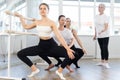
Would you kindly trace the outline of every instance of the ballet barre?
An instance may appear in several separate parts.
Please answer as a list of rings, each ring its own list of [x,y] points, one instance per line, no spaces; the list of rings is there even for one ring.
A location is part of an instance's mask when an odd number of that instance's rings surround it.
[[[37,36],[37,34],[36,33],[22,32],[16,31],[12,31],[11,28],[9,29],[11,30],[6,30],[2,32],[0,32],[0,35],[7,35],[8,37],[8,63],[7,68],[8,66],[8,73],[7,71],[8,75],[8,76],[3,78],[1,77],[0,76],[0,80],[1,78],[3,79],[7,79],[10,80],[8,79],[21,80],[25,80],[25,78],[21,78],[15,79],[17,78],[12,78],[10,75],[10,60],[11,54],[10,56],[11,50],[11,36],[12,34],[25,35],[32,35]],[[6,13],[6,14],[10,16],[10,22],[11,20],[11,16],[17,17],[21,17],[21,15],[20,14],[16,12],[12,12],[8,10],[4,12]],[[25,17],[22,16],[23,19],[31,21],[35,21],[37,19]],[[10,27],[11,27],[11,22],[10,23]]]
[[[11,30],[6,30],[3,32],[8,34],[12,34],[25,35],[29,35],[38,36],[38,34],[36,33],[24,32],[17,31]]]
[[[16,12],[12,12],[7,10],[7,11],[4,12],[8,15],[17,17],[21,15],[20,14]],[[23,17],[25,20],[34,21],[37,19],[27,17]]]
[[[11,34],[15,34],[24,35],[28,35],[39,36],[35,33],[25,32],[16,31],[10,30],[6,30],[2,32],[0,32],[0,35],[7,35],[8,37],[8,66],[7,64],[8,68],[8,75],[9,76],[5,77],[0,76],[0,79],[4,79],[8,80],[6,79],[10,80],[8,79],[17,80],[27,80],[24,78],[18,78],[10,77],[10,62],[11,64],[10,59],[11,55],[10,57],[10,53],[11,39]]]

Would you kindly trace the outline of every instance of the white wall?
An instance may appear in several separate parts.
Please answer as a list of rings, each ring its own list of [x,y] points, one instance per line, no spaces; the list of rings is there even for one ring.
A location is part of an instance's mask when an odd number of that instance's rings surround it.
[[[100,58],[100,50],[97,40],[95,41],[91,40],[93,39],[93,36],[89,35],[91,36],[86,35],[88,36],[83,36],[81,35],[79,36],[83,43],[83,44],[88,52],[87,56],[90,57],[88,56],[95,58]],[[120,58],[120,46],[119,48],[120,44],[120,35],[114,35],[116,36],[111,36],[109,42],[109,57],[112,58]]]
[[[87,58],[85,57],[94,58],[100,58],[100,49],[98,43],[98,42],[93,40],[93,36],[89,35],[79,35],[80,38],[83,44],[83,45],[86,49],[88,53],[86,53],[88,54],[83,57]],[[23,35],[15,35],[17,36],[12,36],[11,41],[11,53],[15,53],[21,49],[30,46],[26,44],[27,40],[26,42],[26,37],[30,35],[24,36],[26,35],[21,36]],[[109,46],[109,54],[110,58],[120,58],[120,47],[119,49],[120,43],[120,36],[112,36],[110,37]],[[7,54],[7,44],[8,40],[7,36],[2,36],[4,35],[0,36],[0,54]],[[31,44],[31,46],[38,44],[37,43],[33,43],[38,41],[36,38],[36,40],[31,38],[30,41],[32,41]],[[34,38],[36,37],[34,36],[30,36]]]
[[[11,38],[10,43],[11,41],[10,52],[11,54],[16,53],[23,48],[27,47],[26,46],[26,36],[24,35],[25,36],[21,35],[11,35]],[[8,43],[9,39],[8,41],[8,35],[0,35],[0,54],[8,54],[8,47],[9,49]]]
[[[80,35],[79,37],[83,44],[84,48],[86,48],[87,52],[87,55],[83,56],[86,57],[90,57],[95,58],[96,54],[96,49],[95,42],[92,38],[92,36],[84,35]]]
[[[109,42],[109,57],[112,58],[120,58],[120,46],[119,48],[120,44],[120,36],[116,35],[117,36],[111,36]],[[97,56],[95,57],[100,58],[100,50],[97,42]]]

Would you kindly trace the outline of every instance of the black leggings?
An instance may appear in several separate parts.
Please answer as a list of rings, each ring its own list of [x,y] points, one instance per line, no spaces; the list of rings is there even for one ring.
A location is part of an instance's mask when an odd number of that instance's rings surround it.
[[[72,63],[77,64],[78,61],[84,54],[83,50],[79,48],[76,48],[74,45],[70,48],[76,52],[74,54],[75,58],[74,59],[70,61],[68,65],[71,65]],[[62,62],[62,61],[59,57],[55,57],[55,58],[58,62]]]
[[[104,60],[108,60],[109,54],[108,49],[109,37],[105,37],[107,38],[98,38],[98,42],[101,50],[101,59]]]
[[[81,56],[82,58],[83,54],[79,53],[82,55],[79,55],[75,50],[75,53],[73,53],[75,57],[74,59],[70,59],[68,65],[70,65],[74,62],[80,59]],[[50,59],[48,57],[48,56],[43,56],[39,55],[42,59],[46,61],[49,65],[52,63]],[[59,62],[64,62],[59,58],[61,57],[65,58],[65,56],[50,56],[49,57],[53,57]],[[61,48],[65,48],[63,46],[59,46]],[[55,49],[54,52],[55,54],[55,51],[57,55],[58,53],[58,52],[57,53]],[[62,68],[65,66],[61,65]],[[61,53],[60,49],[59,49],[60,52],[59,53]],[[79,52],[80,52],[79,48],[78,51]],[[58,51],[58,50],[57,50],[57,51]]]
[[[33,65],[32,61],[27,57],[30,56],[36,56],[37,55],[43,58],[44,56],[57,57],[65,57],[65,58],[62,63],[61,66],[63,68],[67,67],[65,66],[72,60],[68,57],[66,49],[63,47],[58,46],[54,40],[52,39],[54,38],[52,38],[48,40],[44,40],[40,39],[40,41],[38,45],[31,47],[30,47],[23,49],[17,53],[18,58],[19,58],[30,67]]]

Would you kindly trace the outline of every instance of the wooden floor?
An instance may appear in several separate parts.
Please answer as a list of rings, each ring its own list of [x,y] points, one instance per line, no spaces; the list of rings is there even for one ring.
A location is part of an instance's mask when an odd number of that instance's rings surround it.
[[[120,72],[120,59],[111,59],[109,60],[111,68],[109,69],[107,69],[101,66],[96,66],[95,64],[99,62],[99,59],[83,59],[79,61],[79,64],[81,68],[80,69],[76,69],[74,65],[71,65],[71,67],[72,67],[74,71],[73,73],[69,73],[69,72],[66,68],[63,72],[64,75],[67,80],[119,80]],[[11,68],[10,72],[11,71],[10,75],[11,77],[20,78],[26,78],[26,80],[60,80],[60,79],[55,73],[55,72],[57,69],[56,67],[50,70],[49,72],[44,70],[48,65],[45,64],[41,65],[41,64],[36,66],[40,69],[40,73],[35,76],[31,78],[28,78],[27,75],[31,72],[29,68],[17,58],[15,57],[17,56],[12,56],[11,63]],[[7,75],[7,59],[3,61],[5,61],[6,62],[1,61],[4,59],[2,58],[4,57],[0,56],[0,76],[5,77],[7,77],[8,73]],[[0,80],[18,80],[16,79],[6,79],[0,78]],[[55,61],[53,60],[53,62],[57,62]],[[35,60],[34,62],[36,62]]]

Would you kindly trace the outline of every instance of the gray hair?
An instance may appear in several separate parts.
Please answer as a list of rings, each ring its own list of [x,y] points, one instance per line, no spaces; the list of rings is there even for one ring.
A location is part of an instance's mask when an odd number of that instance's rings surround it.
[[[105,4],[102,3],[98,5],[101,6],[105,8],[106,7]]]

